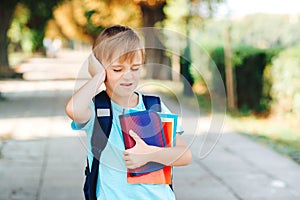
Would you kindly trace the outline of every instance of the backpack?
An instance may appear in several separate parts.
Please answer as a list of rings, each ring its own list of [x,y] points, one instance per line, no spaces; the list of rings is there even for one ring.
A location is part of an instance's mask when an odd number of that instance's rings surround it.
[[[91,169],[90,171],[89,164],[87,160],[87,165],[85,171],[85,175],[86,177],[84,185],[84,194],[86,200],[97,200],[96,193],[97,183],[99,171],[99,162],[102,150],[104,150],[107,143],[112,125],[113,116],[111,106],[111,102],[109,97],[105,91],[103,91],[97,94],[93,100],[95,105],[95,110],[97,117],[98,123],[94,122],[94,130],[92,136],[91,143],[93,158]],[[146,110],[151,110],[157,112],[161,112],[161,105],[160,98],[155,96],[142,95],[143,100]],[[172,188],[172,185],[169,186]]]

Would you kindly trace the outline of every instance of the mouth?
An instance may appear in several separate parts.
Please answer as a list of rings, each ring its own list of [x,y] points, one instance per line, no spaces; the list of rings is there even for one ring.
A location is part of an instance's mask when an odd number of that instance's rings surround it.
[[[129,87],[133,85],[133,83],[121,83],[120,85],[125,87]]]

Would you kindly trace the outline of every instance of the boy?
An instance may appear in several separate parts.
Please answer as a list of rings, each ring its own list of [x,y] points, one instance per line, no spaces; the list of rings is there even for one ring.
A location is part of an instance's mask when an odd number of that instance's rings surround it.
[[[119,200],[126,199],[158,199],[167,200],[175,199],[175,195],[170,187],[164,184],[159,185],[151,184],[128,184],[126,179],[127,175],[127,169],[133,169],[141,166],[151,161],[170,166],[181,166],[189,164],[192,159],[191,153],[187,146],[183,141],[179,133],[183,133],[178,126],[177,131],[176,146],[167,148],[164,148],[148,145],[131,130],[130,134],[137,143],[133,148],[125,150],[118,116],[131,108],[138,110],[146,110],[140,93],[135,91],[137,87],[140,76],[140,71],[145,57],[144,49],[139,37],[131,28],[117,25],[108,28],[103,31],[94,42],[92,55],[90,57],[89,73],[92,77],[89,81],[78,90],[73,95],[67,103],[66,108],[67,115],[73,120],[72,125],[73,129],[86,131],[88,136],[88,165],[92,166],[91,140],[94,126],[94,123],[98,123],[96,119],[95,107],[92,100],[95,95],[97,90],[104,81],[106,88],[106,92],[111,101],[113,117],[111,131],[108,139],[107,144],[101,154],[96,192],[97,199]],[[163,103],[161,103],[162,113],[171,113]]]

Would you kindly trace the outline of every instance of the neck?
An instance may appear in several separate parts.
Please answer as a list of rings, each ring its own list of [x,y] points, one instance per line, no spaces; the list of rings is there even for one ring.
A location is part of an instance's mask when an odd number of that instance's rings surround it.
[[[111,100],[114,101],[114,102],[122,107],[127,108],[131,108],[135,107],[138,103],[138,94],[134,93],[130,94],[132,95],[126,96],[120,96],[111,92],[111,91],[108,90],[106,91]]]

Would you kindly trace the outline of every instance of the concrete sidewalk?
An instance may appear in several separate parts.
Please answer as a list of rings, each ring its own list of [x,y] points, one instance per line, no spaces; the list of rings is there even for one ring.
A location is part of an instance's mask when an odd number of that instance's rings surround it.
[[[75,83],[74,81],[87,52],[61,52],[59,59],[35,58],[19,68],[25,73],[27,81],[0,81],[0,90],[6,100],[0,102],[0,200],[20,199],[25,200],[54,200],[83,199],[82,189],[84,178],[84,169],[86,157],[86,138],[84,134],[70,130],[70,120],[64,115],[64,104],[72,93]],[[205,134],[205,127],[209,126],[209,118],[205,117],[198,118],[195,112],[187,108],[183,108],[189,117],[190,123],[197,121],[203,125],[195,135],[195,130],[187,121],[183,125],[185,129],[184,139],[190,146],[193,153],[194,159],[191,165],[184,167],[176,167],[174,174],[174,189],[178,200],[300,200],[300,193],[298,189],[300,182],[300,166],[291,160],[232,131],[227,127],[221,136],[217,133],[210,132]],[[163,97],[164,102],[172,108],[177,106],[169,98]],[[211,152],[204,148],[203,144],[209,147],[214,147]],[[54,69],[58,73],[53,73]],[[208,151],[208,155],[204,156]]]

